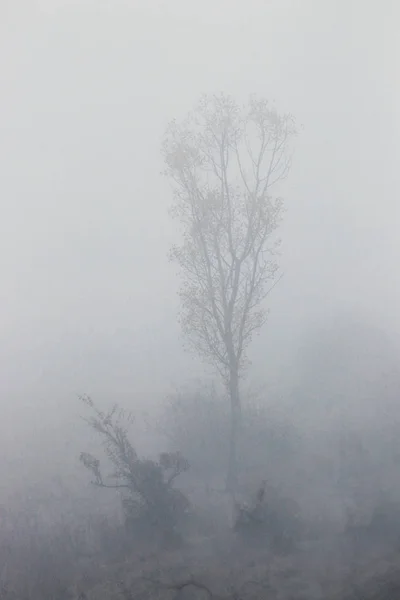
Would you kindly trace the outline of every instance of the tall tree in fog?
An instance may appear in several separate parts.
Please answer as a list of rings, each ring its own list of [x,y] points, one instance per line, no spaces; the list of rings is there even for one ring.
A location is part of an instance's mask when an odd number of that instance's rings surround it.
[[[242,108],[229,95],[203,97],[193,112],[180,124],[174,121],[168,127],[163,146],[163,153],[167,167],[166,172],[173,184],[174,196],[172,214],[183,226],[183,242],[171,249],[171,259],[179,265],[182,277],[181,296],[181,326],[193,349],[218,370],[228,391],[231,410],[231,428],[227,483],[229,489],[234,489],[237,477],[237,452],[241,418],[240,380],[248,363],[246,352],[254,334],[263,326],[267,315],[264,301],[277,275],[277,241],[275,232],[282,218],[283,203],[281,198],[273,194],[274,188],[287,176],[290,166],[290,143],[296,132],[293,118],[289,115],[280,115],[266,100],[251,97],[247,106]]]

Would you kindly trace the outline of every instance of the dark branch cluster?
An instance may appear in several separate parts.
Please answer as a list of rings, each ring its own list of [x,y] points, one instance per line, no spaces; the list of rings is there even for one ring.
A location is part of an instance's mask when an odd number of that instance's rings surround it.
[[[128,429],[123,425],[123,421],[132,422],[132,416],[120,410],[116,406],[106,413],[99,410],[90,397],[84,396],[81,400],[93,411],[93,416],[86,420],[90,426],[102,436],[103,445],[107,456],[114,469],[109,483],[102,474],[100,460],[88,453],[82,452],[80,456],[81,463],[94,475],[93,484],[99,487],[125,490],[126,494],[122,501],[129,517],[140,518],[146,515],[152,523],[163,527],[174,526],[176,522],[188,509],[189,503],[185,496],[178,490],[173,488],[173,483],[179,475],[189,469],[189,463],[179,452],[169,453],[165,452],[161,454],[158,461],[139,457],[128,436]]]

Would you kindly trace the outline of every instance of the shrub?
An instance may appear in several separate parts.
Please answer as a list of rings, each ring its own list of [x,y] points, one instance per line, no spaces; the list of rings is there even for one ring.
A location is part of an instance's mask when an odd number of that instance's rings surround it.
[[[108,413],[100,411],[89,396],[83,396],[82,401],[92,410],[93,416],[86,420],[92,428],[101,435],[106,454],[114,469],[111,483],[106,481],[102,473],[100,460],[86,452],[81,452],[80,459],[83,464],[94,476],[93,484],[99,487],[119,489],[124,492],[123,501],[127,525],[131,527],[143,525],[150,526],[169,535],[174,531],[189,509],[189,502],[183,493],[173,487],[177,476],[189,469],[189,462],[178,452],[163,452],[157,461],[139,457],[128,436],[127,428],[123,425],[123,421],[131,421],[131,415],[127,415],[115,405]]]
[[[243,539],[247,541],[259,541],[271,546],[277,551],[285,552],[291,550],[301,534],[301,522],[299,512],[299,508],[295,502],[282,496],[275,487],[269,486],[265,480],[259,487],[255,496],[248,504],[235,503],[234,531]]]

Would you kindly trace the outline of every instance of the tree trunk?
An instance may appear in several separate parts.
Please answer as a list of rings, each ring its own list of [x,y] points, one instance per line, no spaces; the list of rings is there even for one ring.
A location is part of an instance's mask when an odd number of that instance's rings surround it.
[[[239,381],[238,370],[236,367],[231,370],[228,384],[231,408],[231,423],[229,445],[228,470],[226,484],[226,491],[233,493],[236,492],[238,480],[238,447],[241,425],[241,407],[239,391]]]

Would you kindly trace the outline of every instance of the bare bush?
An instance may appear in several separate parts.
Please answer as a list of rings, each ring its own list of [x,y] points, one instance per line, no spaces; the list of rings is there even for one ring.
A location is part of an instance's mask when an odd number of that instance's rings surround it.
[[[88,453],[82,452],[80,456],[81,463],[94,475],[93,484],[98,487],[116,489],[123,491],[123,504],[126,516],[126,523],[132,526],[149,525],[170,536],[189,509],[189,501],[181,491],[173,487],[176,477],[189,469],[189,462],[178,452],[171,453],[165,452],[160,455],[158,461],[139,457],[136,450],[129,439],[127,429],[122,420],[130,420],[131,416],[126,414],[115,406],[107,413],[100,411],[89,396],[81,399],[93,411],[93,416],[87,420],[90,426],[101,435],[106,454],[114,470],[111,476],[111,482],[105,479],[101,470],[100,460]]]
[[[295,502],[279,494],[278,490],[264,481],[259,487],[254,497],[246,504],[235,502],[235,512],[234,529],[243,539],[257,541],[267,544],[277,551],[287,551],[292,550],[295,543],[299,539],[302,529],[300,510]]]

